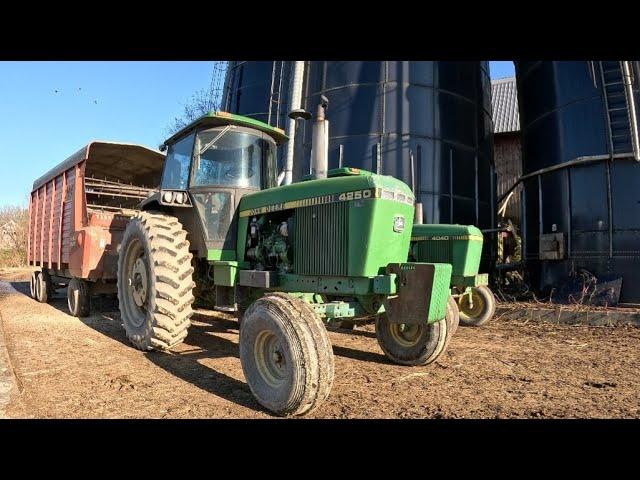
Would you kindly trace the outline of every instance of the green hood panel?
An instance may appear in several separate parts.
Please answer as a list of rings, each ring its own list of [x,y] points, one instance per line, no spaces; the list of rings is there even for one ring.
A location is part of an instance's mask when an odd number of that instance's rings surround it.
[[[311,180],[278,187],[258,192],[244,196],[239,204],[240,216],[251,214],[250,210],[273,206],[273,210],[282,210],[304,205],[294,205],[288,206],[282,204],[304,200],[314,201],[320,197],[380,188],[382,197],[386,199],[385,192],[391,192],[396,194],[394,198],[388,198],[413,205],[413,195],[409,187],[401,181],[389,176],[383,176],[360,170],[361,174],[353,175],[332,177],[324,179]],[[322,203],[343,200],[337,198],[333,199],[327,199]],[[358,198],[345,198],[350,201]]]

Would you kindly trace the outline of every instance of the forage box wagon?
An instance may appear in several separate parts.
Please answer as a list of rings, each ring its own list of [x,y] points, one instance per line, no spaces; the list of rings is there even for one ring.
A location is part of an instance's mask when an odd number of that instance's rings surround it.
[[[89,298],[92,293],[115,292],[118,246],[129,218],[134,214],[136,205],[150,194],[159,183],[164,162],[164,154],[140,145],[98,141],[94,141],[85,146],[34,182],[29,207],[28,261],[31,266],[41,267],[31,277],[31,295],[39,301],[46,302],[54,289],[68,285],[69,309],[73,315],[87,315],[89,308]]]

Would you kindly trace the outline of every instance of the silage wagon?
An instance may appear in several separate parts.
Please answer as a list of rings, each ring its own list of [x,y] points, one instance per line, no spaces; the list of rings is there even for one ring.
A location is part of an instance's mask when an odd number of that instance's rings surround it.
[[[163,153],[140,145],[100,141],[95,141],[86,145],[34,182],[29,207],[28,261],[31,266],[40,267],[31,276],[31,296],[41,302],[47,302],[55,288],[68,287],[68,307],[73,316],[89,315],[91,294],[116,293],[118,248],[128,221],[136,213],[135,206],[153,192],[160,182],[164,160]]]

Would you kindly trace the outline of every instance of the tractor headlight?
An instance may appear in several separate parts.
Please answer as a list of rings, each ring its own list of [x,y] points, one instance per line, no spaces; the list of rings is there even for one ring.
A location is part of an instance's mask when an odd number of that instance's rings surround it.
[[[185,203],[186,198],[186,194],[182,192],[177,192],[174,199],[176,203],[181,204]]]
[[[163,198],[164,202],[169,203],[170,203],[173,201],[174,197],[174,192],[168,191],[163,194]]]

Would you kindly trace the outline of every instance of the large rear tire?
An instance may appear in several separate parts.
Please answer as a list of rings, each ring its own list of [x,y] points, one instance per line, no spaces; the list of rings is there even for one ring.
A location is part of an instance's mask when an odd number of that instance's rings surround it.
[[[85,280],[73,277],[71,280],[67,288],[67,302],[69,311],[71,315],[80,318],[89,316],[91,307],[90,304],[91,299],[90,296],[90,285]]]
[[[481,326],[490,320],[495,313],[496,305],[495,298],[489,287],[483,285],[479,287],[475,287],[471,289],[472,303],[470,303],[468,294],[462,294],[459,300],[460,318],[460,323],[465,326]]]
[[[446,349],[449,339],[447,318],[431,324],[402,324],[390,322],[386,312],[376,316],[376,337],[381,348],[387,357],[395,363],[411,366],[426,365],[436,360]]]
[[[186,336],[192,314],[193,290],[195,284],[192,277],[194,270],[191,264],[192,256],[189,252],[189,243],[186,239],[187,234],[177,218],[162,213],[140,212],[128,222],[121,244],[118,265],[118,297],[122,320],[127,336],[133,345],[142,350],[167,350],[183,341]]]
[[[285,294],[277,293],[269,293],[255,301],[246,311],[240,332],[240,357],[244,375],[251,390],[258,402],[267,409],[281,416],[298,416],[307,414],[319,406],[328,396],[333,383],[334,371],[334,361],[331,343],[321,320],[304,301]]]

